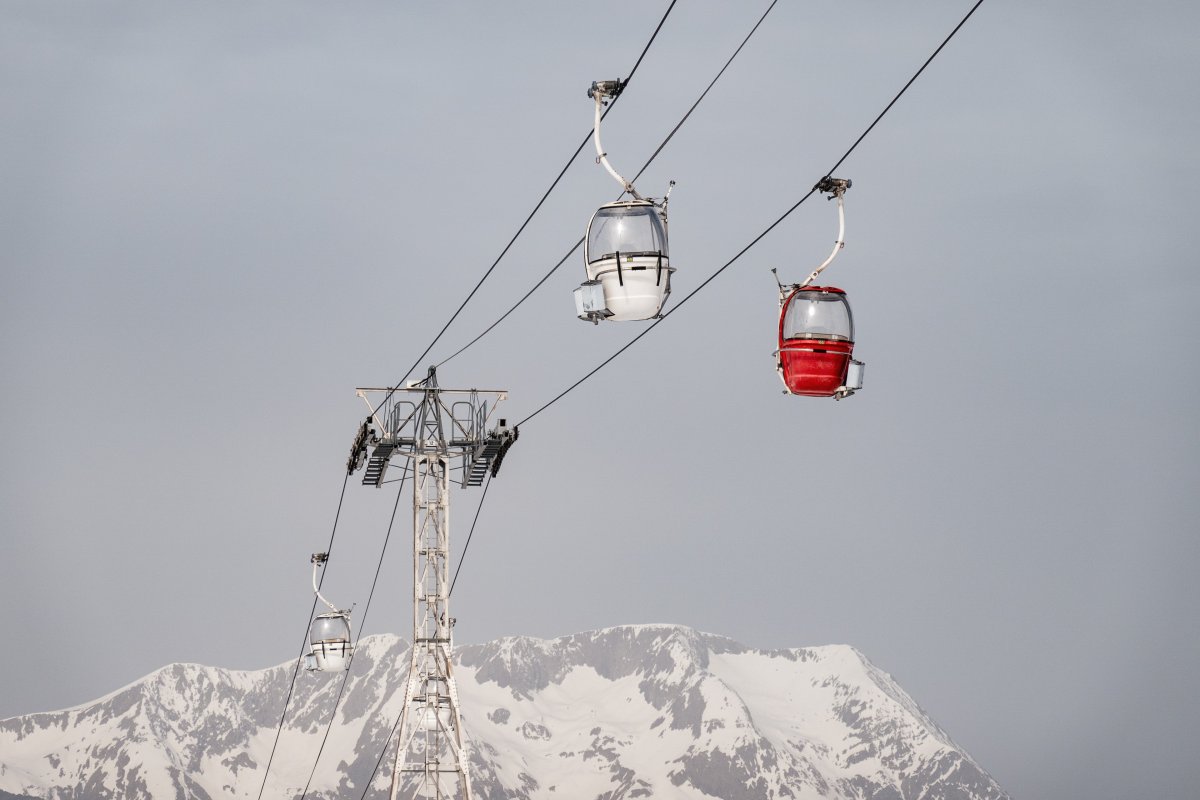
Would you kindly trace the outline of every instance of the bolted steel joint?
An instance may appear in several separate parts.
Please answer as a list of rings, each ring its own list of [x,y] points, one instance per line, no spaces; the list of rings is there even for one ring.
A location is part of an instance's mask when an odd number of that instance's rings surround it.
[[[617,80],[595,81],[588,90],[587,94],[590,99],[599,96],[601,100],[612,98],[616,98],[621,92],[626,84],[622,81],[618,79]]]
[[[829,194],[829,199],[841,196],[853,185],[851,179],[840,179],[829,176],[825,176],[813,187],[815,191]]]

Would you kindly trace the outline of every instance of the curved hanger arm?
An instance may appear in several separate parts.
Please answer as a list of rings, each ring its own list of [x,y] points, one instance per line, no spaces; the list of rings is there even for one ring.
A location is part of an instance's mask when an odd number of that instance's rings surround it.
[[[327,606],[331,611],[340,613],[340,610],[326,599],[321,593],[318,587],[317,578],[318,567],[327,561],[327,554],[323,553],[318,554],[313,554],[312,559],[313,569],[312,580],[313,590],[319,600]]]
[[[621,186],[623,190],[639,200],[643,199],[634,188],[632,183],[619,174],[608,161],[606,153],[601,144],[600,132],[602,116],[602,109],[608,96],[616,96],[620,89],[612,89],[608,84],[615,83],[619,86],[619,82],[611,82],[606,81],[594,83],[588,94],[593,97],[595,104],[593,138],[597,156],[597,160]]]
[[[803,287],[808,285],[814,280],[828,267],[844,246],[845,240],[845,225],[843,200],[844,188],[839,191],[835,191],[839,221],[839,233],[832,251],[828,258],[807,277],[799,286]]]

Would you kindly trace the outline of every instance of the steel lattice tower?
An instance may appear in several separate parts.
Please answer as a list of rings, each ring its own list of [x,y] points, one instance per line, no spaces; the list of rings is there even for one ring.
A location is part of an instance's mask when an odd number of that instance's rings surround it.
[[[391,786],[391,799],[396,800],[401,792],[434,798],[471,798],[467,748],[463,738],[459,700],[451,662],[453,618],[449,611],[449,520],[451,471],[455,460],[461,462],[462,486],[480,486],[489,469],[495,474],[504,455],[517,436],[502,421],[489,432],[485,431],[496,403],[507,396],[501,391],[441,389],[437,384],[436,371],[431,367],[425,379],[401,389],[358,389],[371,408],[371,415],[361,428],[348,464],[351,472],[366,463],[363,484],[380,486],[392,458],[405,458],[404,468],[412,478],[413,504],[413,636]],[[386,392],[378,407],[371,404],[369,393]],[[490,410],[484,396],[495,398]]]

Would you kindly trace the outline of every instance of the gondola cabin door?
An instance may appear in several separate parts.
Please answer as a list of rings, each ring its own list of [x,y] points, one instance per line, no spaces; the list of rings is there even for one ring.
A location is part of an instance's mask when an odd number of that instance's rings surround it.
[[[818,397],[845,397],[861,386],[862,364],[853,359],[854,333],[851,310],[844,291],[836,287],[796,286],[782,302],[779,323],[779,343],[777,367],[787,392],[794,395]]]

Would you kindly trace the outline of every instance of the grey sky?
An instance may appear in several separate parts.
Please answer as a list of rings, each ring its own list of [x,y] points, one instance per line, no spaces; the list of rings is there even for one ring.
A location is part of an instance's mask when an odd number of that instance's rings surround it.
[[[680,622],[761,647],[852,643],[893,676],[1008,790],[1024,800],[1192,796],[1194,779],[1182,745],[1194,731],[1200,438],[1194,238],[1199,10],[1187,3],[1041,3],[989,0],[839,172],[855,182],[847,198],[847,246],[827,277],[851,296],[867,388],[844,403],[784,397],[773,367],[776,298],[770,267],[797,281],[825,256],[837,230],[833,205],[814,198],[649,337],[525,428],[490,493],[453,600],[461,644],[513,633],[546,637],[629,622]],[[20,657],[5,662],[0,717],[83,703],[174,660],[256,669],[295,655],[309,606],[308,555],[328,542],[353,432],[365,411],[352,388],[396,382],[487,268],[590,127],[589,82],[626,76],[665,3],[159,5],[5,2],[0,30],[0,312],[4,413],[0,417],[0,585]],[[847,148],[971,5],[784,2],[638,185],[655,196],[673,179],[671,230],[676,302],[792,205]],[[570,294],[584,274],[577,255],[511,319],[440,373],[442,385],[508,388],[507,417],[522,419],[641,330],[637,322],[590,327],[574,319]],[[605,127],[605,146],[616,168],[633,173],[693,102],[766,5],[681,1]],[[490,323],[562,256],[617,187],[586,152],[433,356],[443,358]],[[336,603],[364,605],[396,492],[354,483],[349,490],[325,586]],[[366,629],[409,633],[408,529],[395,533]],[[476,490],[454,496],[453,539],[460,548],[479,497]]]

